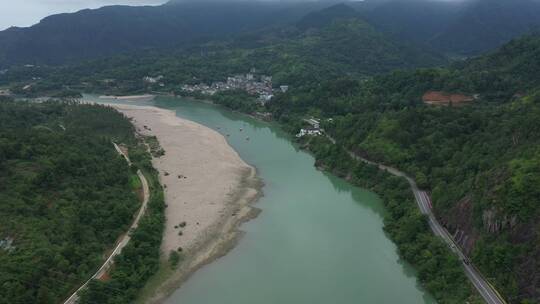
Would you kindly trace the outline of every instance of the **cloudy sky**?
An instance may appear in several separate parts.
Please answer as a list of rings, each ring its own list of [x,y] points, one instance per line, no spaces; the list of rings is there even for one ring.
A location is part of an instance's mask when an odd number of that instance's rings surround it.
[[[0,21],[0,30],[13,26],[29,26],[34,24],[46,16],[57,13],[78,11],[85,8],[96,8],[107,5],[119,4],[130,5],[157,5],[166,2],[166,0],[0,0],[0,10],[1,14]]]

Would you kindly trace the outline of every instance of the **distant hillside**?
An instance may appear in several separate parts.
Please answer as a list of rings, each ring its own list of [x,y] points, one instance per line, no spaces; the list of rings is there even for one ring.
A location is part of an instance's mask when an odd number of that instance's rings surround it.
[[[333,5],[336,1],[305,2],[257,1],[228,1],[210,0],[206,1],[172,1],[162,6],[148,7],[111,6],[93,10],[83,10],[76,13],[54,15],[43,19],[40,23],[28,28],[12,28],[0,32],[0,68],[24,64],[60,64],[142,50],[159,50],[195,46],[211,41],[221,41],[252,33],[277,27],[296,25],[299,29],[318,28],[338,16],[342,18],[359,17],[376,29],[400,41],[430,49],[446,54],[463,56],[476,55],[499,46],[513,38],[537,29],[540,24],[540,0],[473,0],[461,2],[422,0],[387,0],[345,1],[346,5],[336,5],[331,11],[312,13]]]
[[[74,87],[86,82],[86,90],[108,91],[115,94],[124,91],[144,91],[150,89],[143,81],[143,77],[150,75],[164,75],[163,86],[155,89],[169,91],[177,91],[182,84],[221,81],[234,74],[247,72],[252,68],[256,68],[259,72],[273,76],[275,84],[287,84],[297,86],[303,86],[344,75],[361,78],[397,69],[440,65],[446,63],[443,57],[397,41],[391,37],[378,31],[366,22],[349,6],[341,4],[310,13],[293,24],[275,27],[238,35],[233,39],[222,41],[214,41],[177,51],[148,52],[95,60],[79,63],[62,68],[13,68],[4,75],[0,75],[0,84],[17,84],[12,88],[15,92],[25,94],[56,94],[61,88]],[[23,89],[31,82],[31,88]],[[103,79],[115,79],[107,82]]]
[[[370,23],[378,29],[399,39],[415,42],[437,50],[442,53],[456,55],[478,55],[486,51],[492,50],[517,37],[538,30],[540,26],[540,0],[480,0],[458,1],[408,0],[391,0],[385,1],[367,0],[363,2],[351,3]]]
[[[458,18],[463,6],[461,3],[453,1],[411,0],[396,0],[384,1],[369,0],[354,4],[355,7],[363,17],[375,27],[380,30],[401,40],[410,41],[427,45],[429,40],[443,31]]]
[[[164,49],[174,47],[179,47],[212,40],[223,39],[240,32],[252,31],[272,25],[293,22],[311,10],[330,4],[318,3],[290,4],[255,2],[222,3],[212,2],[187,2],[153,7],[110,6],[94,10],[83,10],[76,13],[55,15],[45,18],[38,24],[28,28],[13,28],[0,32],[0,67],[18,64],[56,64],[150,48]]]
[[[396,69],[438,65],[445,62],[443,57],[408,44],[398,42],[388,35],[382,33],[369,24],[349,5],[339,4],[328,8],[310,13],[300,20],[283,35],[272,32],[261,35],[260,47],[254,48],[248,57],[251,65],[258,66],[275,76],[277,81],[305,85],[306,75],[317,76],[321,79],[343,75],[367,76]]]
[[[321,10],[312,12],[308,14],[296,23],[296,25],[299,29],[306,30],[312,28],[321,28],[328,25],[337,19],[358,18],[359,16],[358,12],[348,5],[341,3]]]
[[[462,10],[460,17],[455,22],[451,23],[449,27],[434,38],[430,43],[439,50],[466,55],[473,54],[477,54],[498,47],[512,39],[518,36],[536,31],[540,29],[540,1],[536,0],[483,0],[479,1],[475,1]]]
[[[496,83],[503,84],[508,88],[514,88],[517,93],[524,92],[536,87],[540,87],[540,35],[529,35],[512,41],[506,44],[495,52],[470,60],[457,67],[464,69],[462,74],[471,75],[479,79],[488,74],[493,77],[497,77],[496,80],[492,78],[487,81],[485,76],[482,84],[487,87]]]

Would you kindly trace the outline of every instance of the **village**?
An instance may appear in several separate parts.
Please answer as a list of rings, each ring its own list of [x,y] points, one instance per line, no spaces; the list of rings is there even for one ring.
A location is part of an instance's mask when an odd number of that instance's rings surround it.
[[[272,80],[272,76],[260,75],[255,74],[255,70],[253,68],[250,73],[244,74],[240,74],[228,77],[226,82],[215,82],[210,85],[203,83],[192,85],[182,85],[182,91],[189,93],[199,93],[211,96],[219,92],[230,90],[242,90],[251,95],[258,96],[258,99],[263,105],[268,102],[274,97],[274,92],[279,91],[284,93],[288,91],[288,86],[283,85],[276,89],[273,88]]]

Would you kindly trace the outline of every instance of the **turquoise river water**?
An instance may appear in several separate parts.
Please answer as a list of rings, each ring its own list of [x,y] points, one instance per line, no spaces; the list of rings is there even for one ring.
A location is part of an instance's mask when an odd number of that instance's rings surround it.
[[[384,209],[378,196],[371,192],[351,185],[335,177],[316,170],[312,156],[298,149],[278,127],[208,104],[170,97],[158,97],[155,101],[146,103],[175,111],[179,117],[191,120],[230,135],[228,142],[246,162],[256,167],[265,184],[263,189],[264,195],[255,205],[263,211],[259,217],[243,225],[242,230],[246,232],[236,247],[225,256],[199,270],[166,300],[167,304],[360,304],[397,303],[404,304],[435,303],[432,297],[419,287],[413,269],[399,258],[396,247],[383,232]],[[96,101],[96,96],[86,95],[84,99]]]

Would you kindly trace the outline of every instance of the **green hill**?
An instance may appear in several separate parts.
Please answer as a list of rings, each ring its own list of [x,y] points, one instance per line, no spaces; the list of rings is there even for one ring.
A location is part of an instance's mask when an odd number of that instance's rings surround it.
[[[353,9],[345,5],[342,4],[312,13],[301,19],[287,34],[265,43],[263,35],[261,47],[248,50],[246,64],[258,67],[269,74],[274,75],[277,82],[301,85],[331,77],[342,75],[354,75],[358,77],[367,76],[396,69],[438,65],[445,62],[443,57],[396,41],[378,31],[359,17]],[[305,79],[309,75],[311,79]]]
[[[309,14],[292,25],[283,25],[236,36],[226,41],[214,41],[176,51],[151,51],[88,61],[60,67],[26,67],[12,68],[4,75],[0,75],[0,83],[11,84],[20,83],[14,87],[14,91],[28,95],[40,93],[55,94],[63,88],[77,88],[88,91],[107,91],[114,93],[144,91],[149,89],[142,80],[147,75],[164,75],[164,87],[154,88],[164,91],[177,91],[182,83],[191,83],[221,81],[234,74],[247,72],[254,67],[261,73],[272,75],[275,83],[302,86],[345,75],[353,77],[367,77],[392,70],[439,65],[446,62],[443,57],[416,47],[404,44],[378,31],[362,19],[350,6],[338,5]],[[31,89],[21,90],[29,83],[33,84]],[[105,79],[115,79],[108,86]]]
[[[449,68],[426,69],[382,75],[363,82],[345,79],[338,79],[313,87],[292,91],[277,98],[269,107],[275,117],[294,131],[299,118],[316,112],[323,118],[332,118],[333,122],[327,122],[322,125],[341,145],[337,148],[329,148],[328,143],[314,142],[311,148],[316,154],[321,165],[328,164],[329,169],[343,176],[353,176],[357,170],[367,175],[371,171],[360,168],[351,168],[337,161],[345,156],[338,148],[346,148],[374,160],[399,168],[413,176],[421,187],[429,191],[432,196],[435,213],[473,261],[510,303],[533,303],[540,300],[540,295],[535,287],[539,273],[531,266],[539,263],[540,249],[538,245],[540,214],[540,194],[537,187],[540,181],[540,70],[537,64],[540,52],[540,36],[529,36],[512,41],[495,52]],[[431,90],[453,93],[479,94],[477,100],[461,106],[433,106],[422,103],[422,94]],[[401,253],[414,263],[418,262],[415,254],[417,245],[405,243]],[[442,304],[456,295],[452,290],[446,296],[436,289],[434,293]],[[425,284],[432,287],[437,284],[431,280]],[[438,272],[432,268],[430,274]]]
[[[126,231],[133,215],[140,205],[136,190],[138,179],[115,150],[111,141],[134,142],[132,124],[117,112],[105,107],[48,102],[42,104],[10,101],[0,98],[0,287],[0,303],[58,303],[65,299],[73,289],[92,276],[103,261],[103,253],[114,245],[118,237]]]
[[[536,0],[480,0],[480,1],[465,2],[466,7],[461,12],[458,19],[451,23],[449,27],[435,36],[430,42],[433,46],[442,51],[464,55],[476,55],[481,53],[498,47],[514,38],[525,34],[534,32],[540,30],[540,2]]]
[[[147,49],[166,49],[183,47],[213,40],[222,40],[238,33],[251,31],[278,24],[292,22],[314,9],[330,5],[323,3],[308,3],[240,2],[227,3],[211,2],[179,2],[153,7],[110,6],[92,10],[84,10],[74,13],[49,16],[34,26],[26,28],[11,28],[0,32],[0,67],[29,64],[60,64]]]

